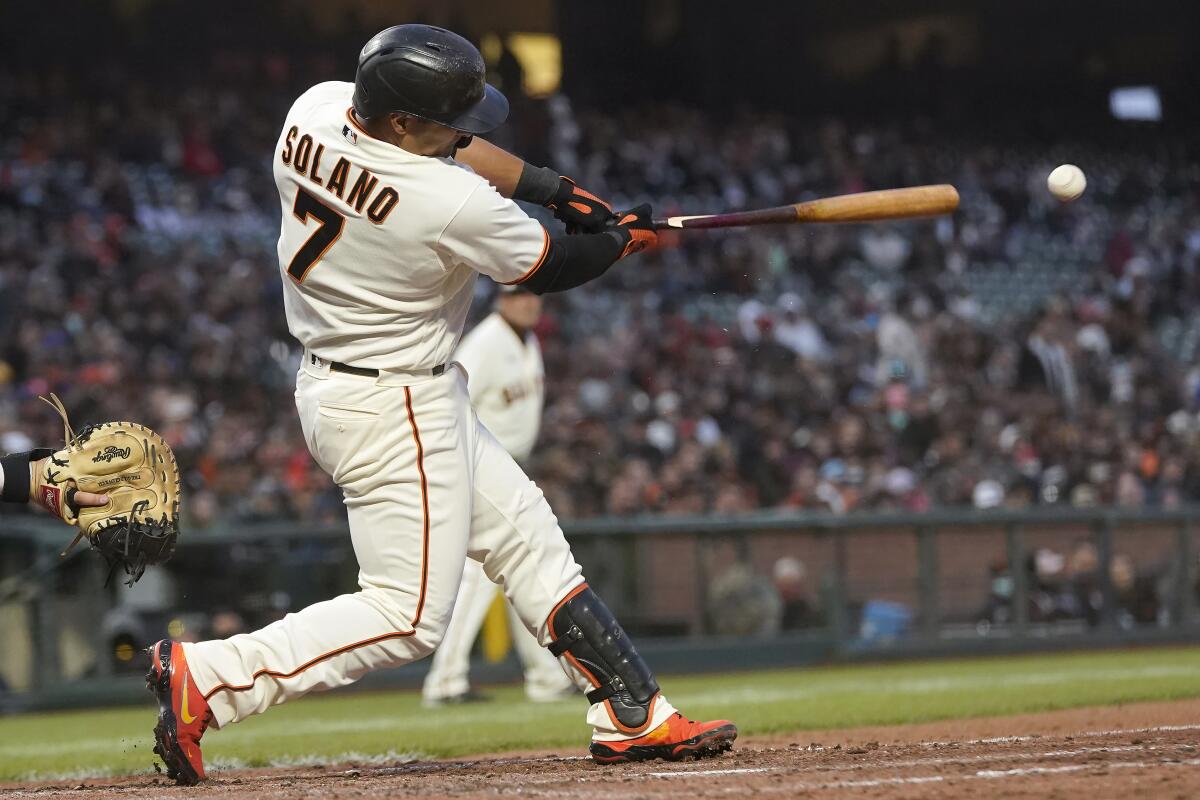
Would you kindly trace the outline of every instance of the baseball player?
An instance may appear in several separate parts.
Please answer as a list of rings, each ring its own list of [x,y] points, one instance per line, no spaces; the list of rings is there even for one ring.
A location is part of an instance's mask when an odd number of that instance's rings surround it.
[[[526,461],[537,439],[544,396],[544,368],[538,341],[532,330],[541,316],[541,298],[518,285],[500,286],[494,311],[465,336],[454,357],[467,373],[469,394],[480,421],[519,464]],[[499,588],[490,582],[479,562],[467,559],[451,620],[435,654],[422,691],[426,706],[474,699],[468,679],[470,651]],[[534,702],[555,701],[574,691],[574,685],[558,661],[526,630],[509,604],[513,644],[523,664],[527,697]]]
[[[466,557],[480,562],[489,579],[499,584],[525,627],[588,686],[591,756],[601,762],[704,756],[728,750],[737,732],[731,722],[689,722],[664,698],[652,673],[601,599],[589,588],[543,495],[475,415],[463,369],[452,360],[479,273],[539,294],[570,289],[602,276],[613,263],[655,242],[648,205],[614,216],[608,206],[546,168],[536,168],[473,136],[495,130],[508,116],[508,100],[484,81],[484,63],[477,49],[457,34],[427,25],[399,25],[379,33],[361,49],[354,83],[322,82],[299,96],[286,117],[272,160],[283,213],[278,249],[289,329],[305,348],[294,397],[309,451],[342,489],[359,570],[359,590],[308,607],[253,633],[197,643],[161,641],[151,648],[148,682],[160,705],[154,749],[181,784],[204,778],[200,739],[209,725],[221,728],[312,691],[348,685],[369,671],[408,663],[434,652],[449,624]],[[509,198],[545,203],[562,220],[592,233],[553,238]]]

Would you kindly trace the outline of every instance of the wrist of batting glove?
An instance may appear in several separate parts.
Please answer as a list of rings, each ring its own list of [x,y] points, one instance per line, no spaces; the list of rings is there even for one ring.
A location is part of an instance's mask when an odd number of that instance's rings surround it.
[[[554,211],[554,216],[567,225],[568,233],[586,232],[591,233],[600,232],[614,220],[614,212],[609,204],[579,186],[569,178],[561,177],[558,187],[550,201],[546,205]]]
[[[652,214],[651,205],[643,204],[627,211],[619,212],[616,216],[616,222],[605,229],[614,232],[624,239],[624,247],[618,259],[638,252],[657,243],[657,234],[652,225]]]

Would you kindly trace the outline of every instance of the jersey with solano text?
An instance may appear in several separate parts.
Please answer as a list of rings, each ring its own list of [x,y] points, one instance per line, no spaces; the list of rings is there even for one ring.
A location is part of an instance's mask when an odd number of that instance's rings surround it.
[[[326,82],[309,89],[291,106],[274,153],[273,170],[283,210],[278,255],[284,286],[284,305],[290,331],[310,353],[324,359],[362,368],[424,370],[448,362],[458,342],[472,297],[475,277],[481,272],[502,283],[517,283],[532,274],[544,259],[550,241],[545,229],[473,171],[452,159],[418,156],[369,135],[350,114],[352,83]]]

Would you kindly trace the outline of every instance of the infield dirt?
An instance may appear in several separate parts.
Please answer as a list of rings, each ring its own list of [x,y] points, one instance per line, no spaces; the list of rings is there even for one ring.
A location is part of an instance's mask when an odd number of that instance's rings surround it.
[[[733,752],[717,759],[679,764],[659,762],[613,767],[596,766],[580,752],[487,754],[473,758],[363,766],[353,764],[319,767],[218,772],[200,787],[175,787],[162,776],[137,776],[80,782],[0,785],[0,796],[42,798],[281,798],[373,798],[380,797],[461,798],[519,796],[544,798],[775,797],[860,797],[896,800],[974,796],[979,798],[1083,800],[1118,797],[1181,800],[1200,797],[1200,699],[903,726],[805,732],[776,737],[753,737],[740,742]]]

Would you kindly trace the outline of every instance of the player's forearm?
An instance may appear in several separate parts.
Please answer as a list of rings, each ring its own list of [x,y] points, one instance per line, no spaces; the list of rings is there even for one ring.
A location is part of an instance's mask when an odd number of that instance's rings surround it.
[[[559,292],[574,288],[602,276],[622,255],[626,242],[616,230],[607,232],[552,238],[543,265],[520,285],[537,294]]]
[[[531,165],[514,155],[482,139],[476,138],[467,147],[458,151],[456,158],[465,163],[494,186],[502,196],[556,209],[569,209],[563,213],[564,221],[571,222],[593,232],[610,219],[612,210],[603,201],[564,178],[555,169]]]
[[[456,152],[455,158],[471,167],[475,172],[494,186],[499,193],[505,197],[515,199],[527,199],[516,195],[523,171],[528,167],[522,159],[479,137],[475,137],[468,146]],[[555,174],[554,186],[551,191],[558,186],[558,178]]]
[[[608,203],[550,168],[533,166],[489,142],[476,138],[468,146],[459,150],[455,156],[489,182],[504,197],[543,206],[552,209],[556,218],[567,224],[568,231],[599,232],[614,220],[612,208]]]

